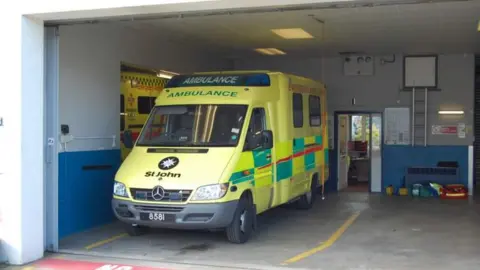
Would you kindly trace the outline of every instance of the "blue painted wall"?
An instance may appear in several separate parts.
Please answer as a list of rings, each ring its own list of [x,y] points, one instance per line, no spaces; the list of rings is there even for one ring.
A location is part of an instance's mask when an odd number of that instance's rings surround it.
[[[107,150],[103,151],[65,152],[59,154],[59,237],[60,239],[66,236],[114,221],[114,217],[111,207],[111,202],[114,176],[121,163],[120,150]]]
[[[385,193],[385,188],[390,185],[396,188],[401,187],[404,183],[405,171],[407,167],[418,166],[435,166],[440,161],[455,161],[459,163],[460,182],[468,187],[468,146],[434,146],[420,147],[383,145],[382,174],[382,189]],[[330,150],[330,161],[331,181],[327,182],[326,190],[332,191],[336,191],[337,175],[337,152],[334,150]]]
[[[397,188],[402,186],[404,182],[405,171],[407,167],[416,166],[436,166],[439,161],[454,161],[458,162],[461,183],[468,187],[468,146],[430,146],[424,147],[396,146],[384,145],[383,152],[383,162],[382,175],[383,181],[382,190],[391,185]]]

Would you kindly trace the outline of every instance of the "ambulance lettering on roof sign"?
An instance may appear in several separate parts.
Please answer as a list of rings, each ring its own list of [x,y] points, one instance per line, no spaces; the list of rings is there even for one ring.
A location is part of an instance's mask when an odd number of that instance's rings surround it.
[[[183,84],[187,84],[185,85],[192,84],[228,84],[235,85],[237,80],[238,80],[239,76],[218,76],[214,77],[208,76],[210,77],[191,77],[184,80]]]
[[[175,76],[167,82],[166,88],[188,87],[201,86],[250,86],[263,87],[270,86],[270,78],[268,74],[261,74],[251,74],[231,75],[224,74],[214,75],[179,75]]]

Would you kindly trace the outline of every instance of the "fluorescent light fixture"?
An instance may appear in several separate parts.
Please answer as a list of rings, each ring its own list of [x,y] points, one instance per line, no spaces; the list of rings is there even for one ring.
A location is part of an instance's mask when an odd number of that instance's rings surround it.
[[[301,28],[287,28],[285,29],[272,29],[271,31],[277,35],[285,39],[310,39],[314,38],[312,35]]]
[[[278,49],[274,48],[258,48],[254,50],[257,51],[259,53],[266,55],[285,55],[286,53]]]
[[[171,75],[163,73],[160,73],[156,75],[159,76],[157,77],[168,79],[170,79],[174,76],[172,75]]]
[[[464,113],[464,111],[462,110],[442,110],[438,111],[438,114],[445,115],[463,115]]]
[[[178,75],[179,75],[178,73],[162,70],[161,70],[157,73],[157,77],[168,79],[171,79],[173,76]]]

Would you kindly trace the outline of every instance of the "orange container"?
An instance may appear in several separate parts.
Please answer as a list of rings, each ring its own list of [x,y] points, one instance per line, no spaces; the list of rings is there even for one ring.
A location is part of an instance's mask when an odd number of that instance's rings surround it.
[[[443,199],[464,199],[468,198],[468,192],[467,187],[466,189],[464,185],[458,184],[454,184],[450,185],[443,186],[440,197]]]

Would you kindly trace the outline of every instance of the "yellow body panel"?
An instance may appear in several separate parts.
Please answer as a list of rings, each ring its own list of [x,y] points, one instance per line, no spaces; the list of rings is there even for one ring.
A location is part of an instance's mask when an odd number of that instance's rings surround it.
[[[189,87],[167,88],[160,93],[156,101],[156,106],[163,106],[196,104],[237,104],[248,105],[244,126],[248,127],[254,107],[265,109],[266,129],[272,131],[274,140],[273,148],[250,151],[244,151],[244,144],[247,134],[247,128],[242,128],[238,138],[238,145],[234,147],[155,147],[136,146],[123,163],[116,176],[116,181],[123,183],[128,189],[135,188],[153,189],[157,184],[166,189],[182,189],[191,190],[193,194],[200,186],[219,183],[229,183],[230,187],[235,186],[237,191],[229,190],[223,198],[208,203],[236,201],[247,191],[251,192],[258,213],[288,202],[304,194],[310,190],[312,180],[316,176],[320,187],[328,178],[328,141],[326,95],[326,90],[323,84],[310,79],[277,72],[259,71],[245,71],[241,72],[221,72],[222,75],[229,74],[265,73],[270,77],[270,86],[247,87],[227,86]],[[320,97],[321,109],[321,125],[311,127],[310,122],[309,95]],[[158,177],[162,173],[159,167],[159,161],[170,156],[175,156],[180,160],[179,165],[169,172],[182,175],[177,177]],[[293,93],[301,94],[303,103],[303,127],[293,128]],[[161,202],[171,204],[207,203],[203,201],[194,201],[190,200],[183,202]],[[135,202],[132,198],[133,194],[128,198],[114,197]],[[211,72],[202,74],[220,74],[220,72]],[[198,153],[197,150],[201,150],[206,153]]]

